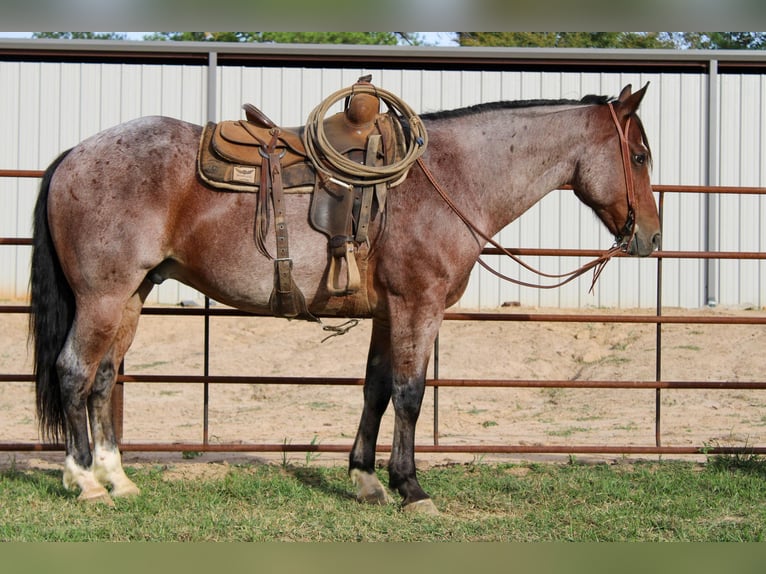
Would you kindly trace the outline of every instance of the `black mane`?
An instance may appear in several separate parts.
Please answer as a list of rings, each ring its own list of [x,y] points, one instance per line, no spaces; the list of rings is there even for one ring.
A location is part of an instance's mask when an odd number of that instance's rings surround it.
[[[502,101],[477,104],[471,106],[449,110],[425,113],[420,116],[423,120],[434,120],[463,117],[488,111],[504,109],[517,109],[544,106],[575,105],[602,105],[614,100],[608,96],[586,95],[580,100],[561,99],[557,100],[543,99],[534,100]]]

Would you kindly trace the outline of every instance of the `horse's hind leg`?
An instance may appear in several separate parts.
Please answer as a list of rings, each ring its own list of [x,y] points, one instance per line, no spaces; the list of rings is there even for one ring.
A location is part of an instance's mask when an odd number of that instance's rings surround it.
[[[88,398],[88,410],[94,446],[94,454],[93,469],[96,479],[103,485],[112,487],[111,492],[112,497],[126,497],[138,495],[140,489],[125,475],[113,425],[111,395],[115,383],[118,368],[134,337],[140,316],[141,308],[146,295],[151,289],[151,284],[145,284],[141,292],[133,296],[126,307],[112,347],[99,365],[91,392]]]
[[[80,500],[112,502],[106,490],[98,481],[93,471],[93,460],[89,441],[87,407],[88,398],[94,384],[99,365],[111,346],[120,324],[121,308],[114,312],[106,301],[100,301],[98,305],[87,305],[78,300],[76,316],[66,341],[56,363],[66,424],[66,457],[63,481],[66,488],[80,488]]]
[[[93,472],[96,479],[103,486],[111,486],[111,496],[116,497],[126,497],[136,495],[140,492],[136,485],[126,476],[122,466],[121,455],[118,448],[112,422],[111,395],[116,376],[115,362],[111,353],[99,366],[87,404],[94,449],[93,456]]]
[[[95,302],[78,300],[76,316],[65,345],[57,361],[57,366],[66,421],[66,457],[63,481],[66,488],[80,488],[80,500],[113,503],[101,480],[106,479],[118,489],[116,494],[123,495],[133,490],[122,470],[111,420],[111,409],[108,404],[115,378],[117,365],[127,348],[125,341],[132,339],[137,319],[133,315],[135,294],[127,311],[123,300],[103,299]],[[97,460],[95,466],[89,442],[87,410],[89,410]]]

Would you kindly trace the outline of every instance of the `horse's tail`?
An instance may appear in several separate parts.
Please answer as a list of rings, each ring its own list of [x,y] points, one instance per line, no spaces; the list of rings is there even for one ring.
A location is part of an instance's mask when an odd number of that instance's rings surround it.
[[[36,404],[40,431],[43,438],[56,442],[66,434],[64,411],[56,366],[56,361],[62,349],[73,321],[75,308],[74,296],[61,268],[52,240],[48,222],[48,200],[50,183],[56,169],[71,149],[60,155],[48,168],[43,176],[33,218],[33,247],[30,277],[31,309],[29,334],[34,340],[34,371],[36,387]]]

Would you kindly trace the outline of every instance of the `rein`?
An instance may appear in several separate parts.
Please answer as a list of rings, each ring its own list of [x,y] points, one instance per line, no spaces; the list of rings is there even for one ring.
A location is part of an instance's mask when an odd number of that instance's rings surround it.
[[[482,239],[526,269],[542,277],[562,280],[554,284],[548,285],[533,284],[507,276],[492,268],[479,257],[478,262],[481,266],[494,275],[504,280],[520,286],[544,289],[553,289],[564,285],[594,268],[594,274],[589,293],[593,290],[597,281],[607,262],[614,256],[621,252],[626,252],[635,234],[635,197],[634,184],[630,167],[630,153],[626,134],[630,125],[630,116],[627,121],[625,131],[621,128],[612,103],[608,102],[610,113],[619,134],[628,205],[628,216],[622,231],[622,236],[616,238],[615,245],[595,259],[572,271],[561,274],[550,274],[539,270],[531,266],[513,254],[479,229],[455,204],[440,185],[422,159],[418,157],[417,162],[431,184],[450,208],[464,223],[471,230]],[[625,242],[624,235],[629,235],[629,239]]]

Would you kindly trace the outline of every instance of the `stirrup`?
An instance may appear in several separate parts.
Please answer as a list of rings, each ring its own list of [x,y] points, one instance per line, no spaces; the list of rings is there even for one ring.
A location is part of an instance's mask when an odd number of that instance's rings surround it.
[[[350,294],[359,290],[361,286],[361,276],[356,262],[354,242],[347,238],[340,236],[335,236],[330,243],[331,259],[328,274],[326,286],[330,294],[334,296],[341,296]],[[346,263],[346,277],[345,286],[341,281],[342,263],[344,259]]]

